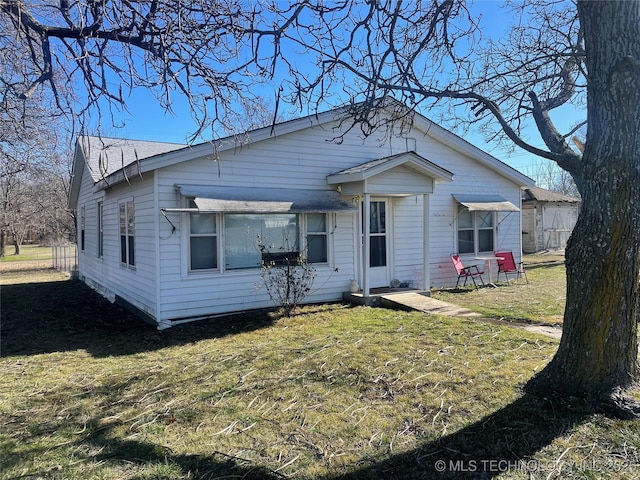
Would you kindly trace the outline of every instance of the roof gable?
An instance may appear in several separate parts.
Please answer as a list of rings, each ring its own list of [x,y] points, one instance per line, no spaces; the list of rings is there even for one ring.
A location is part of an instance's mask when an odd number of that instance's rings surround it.
[[[449,181],[453,180],[453,173],[435,164],[413,152],[405,152],[361,164],[332,174],[327,177],[327,183],[334,184],[362,181],[403,165],[426,176],[433,178],[437,181]]]

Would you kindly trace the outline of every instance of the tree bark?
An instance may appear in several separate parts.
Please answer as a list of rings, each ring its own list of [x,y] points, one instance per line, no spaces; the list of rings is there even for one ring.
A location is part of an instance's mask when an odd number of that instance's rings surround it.
[[[545,370],[529,384],[529,388],[538,391],[554,391],[585,398],[617,415],[632,416],[638,412],[635,405],[623,399],[623,392],[639,379],[637,324],[640,319],[640,2],[608,2],[580,1],[577,6],[581,23],[584,30],[588,79],[587,97],[588,111],[588,133],[581,167],[577,173],[581,178],[582,209],[566,250],[567,282],[567,297],[562,338],[557,353]]]

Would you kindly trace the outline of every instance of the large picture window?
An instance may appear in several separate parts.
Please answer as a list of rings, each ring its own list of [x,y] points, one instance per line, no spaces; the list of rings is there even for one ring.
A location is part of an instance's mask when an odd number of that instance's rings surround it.
[[[189,213],[188,260],[189,271],[218,270],[223,264],[225,270],[234,270],[260,268],[265,257],[275,262],[284,257],[290,260],[292,252],[297,257],[303,248],[309,263],[327,263],[329,255],[327,214],[321,213],[295,214],[235,214]]]
[[[463,254],[475,254],[483,252],[492,252],[494,249],[495,227],[495,212],[491,211],[471,211],[465,207],[459,204],[458,209],[457,223],[458,245],[458,253]]]
[[[125,265],[131,268],[135,266],[135,228],[134,201],[129,201],[120,203],[119,208],[120,243],[120,256],[121,264]]]
[[[299,251],[298,216],[294,214],[228,214],[224,216],[225,240],[224,252],[225,258],[225,268],[229,270],[252,268],[259,268],[262,263],[262,254],[260,250],[261,245],[267,253],[274,254]]]

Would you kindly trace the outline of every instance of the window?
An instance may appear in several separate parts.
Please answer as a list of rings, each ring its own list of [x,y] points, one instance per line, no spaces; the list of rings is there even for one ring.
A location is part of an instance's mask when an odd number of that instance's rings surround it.
[[[80,222],[80,247],[81,251],[85,251],[85,207],[83,206],[81,207]]]
[[[298,216],[294,214],[226,214],[224,218],[225,237],[224,242],[225,268],[230,270],[252,268],[259,268],[262,263],[262,254],[259,247],[263,245],[267,254],[275,254],[299,251],[298,232]]]
[[[97,218],[98,236],[97,255],[99,258],[103,257],[104,234],[103,227],[103,202],[97,202]]]
[[[309,263],[328,263],[328,245],[327,226],[326,215],[319,213],[311,213],[306,215],[306,230],[307,234],[306,239],[307,259]]]
[[[214,214],[200,214],[192,213],[190,216],[190,236],[189,243],[190,251],[190,270],[209,270],[218,268],[218,245],[216,221],[218,217]]]
[[[301,240],[300,232],[303,227],[306,234],[304,245],[309,263],[328,263],[328,246],[327,215],[319,213],[308,213],[305,218],[298,214],[230,214],[220,215],[212,213],[189,213],[189,271],[219,270],[221,263],[228,270],[259,268],[264,261],[284,263],[298,260],[300,256]],[[220,229],[224,226],[224,235]]]
[[[134,240],[135,236],[134,215],[134,203],[132,200],[120,204],[119,207],[120,244],[120,254],[121,264],[122,264],[131,268],[135,266],[135,244]]]
[[[466,207],[459,205],[458,208],[457,227],[458,239],[458,253],[463,254],[470,253],[491,252],[494,250],[495,222],[495,213],[492,211],[471,211]]]

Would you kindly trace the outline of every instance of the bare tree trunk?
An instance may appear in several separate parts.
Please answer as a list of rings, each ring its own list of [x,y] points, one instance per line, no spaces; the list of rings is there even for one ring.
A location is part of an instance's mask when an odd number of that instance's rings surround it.
[[[579,16],[584,29],[589,80],[588,87],[588,133],[581,169],[578,173],[582,178],[582,209],[566,250],[567,278],[567,302],[564,319],[564,330],[558,352],[550,364],[530,385],[533,389],[552,390],[589,399],[603,409],[621,416],[631,416],[638,413],[637,406],[624,398],[623,393],[639,379],[637,326],[640,315],[640,2],[593,2],[579,2]]]
[[[14,255],[20,255],[21,247],[21,245],[18,239],[18,236],[14,234],[13,236],[14,250]]]

